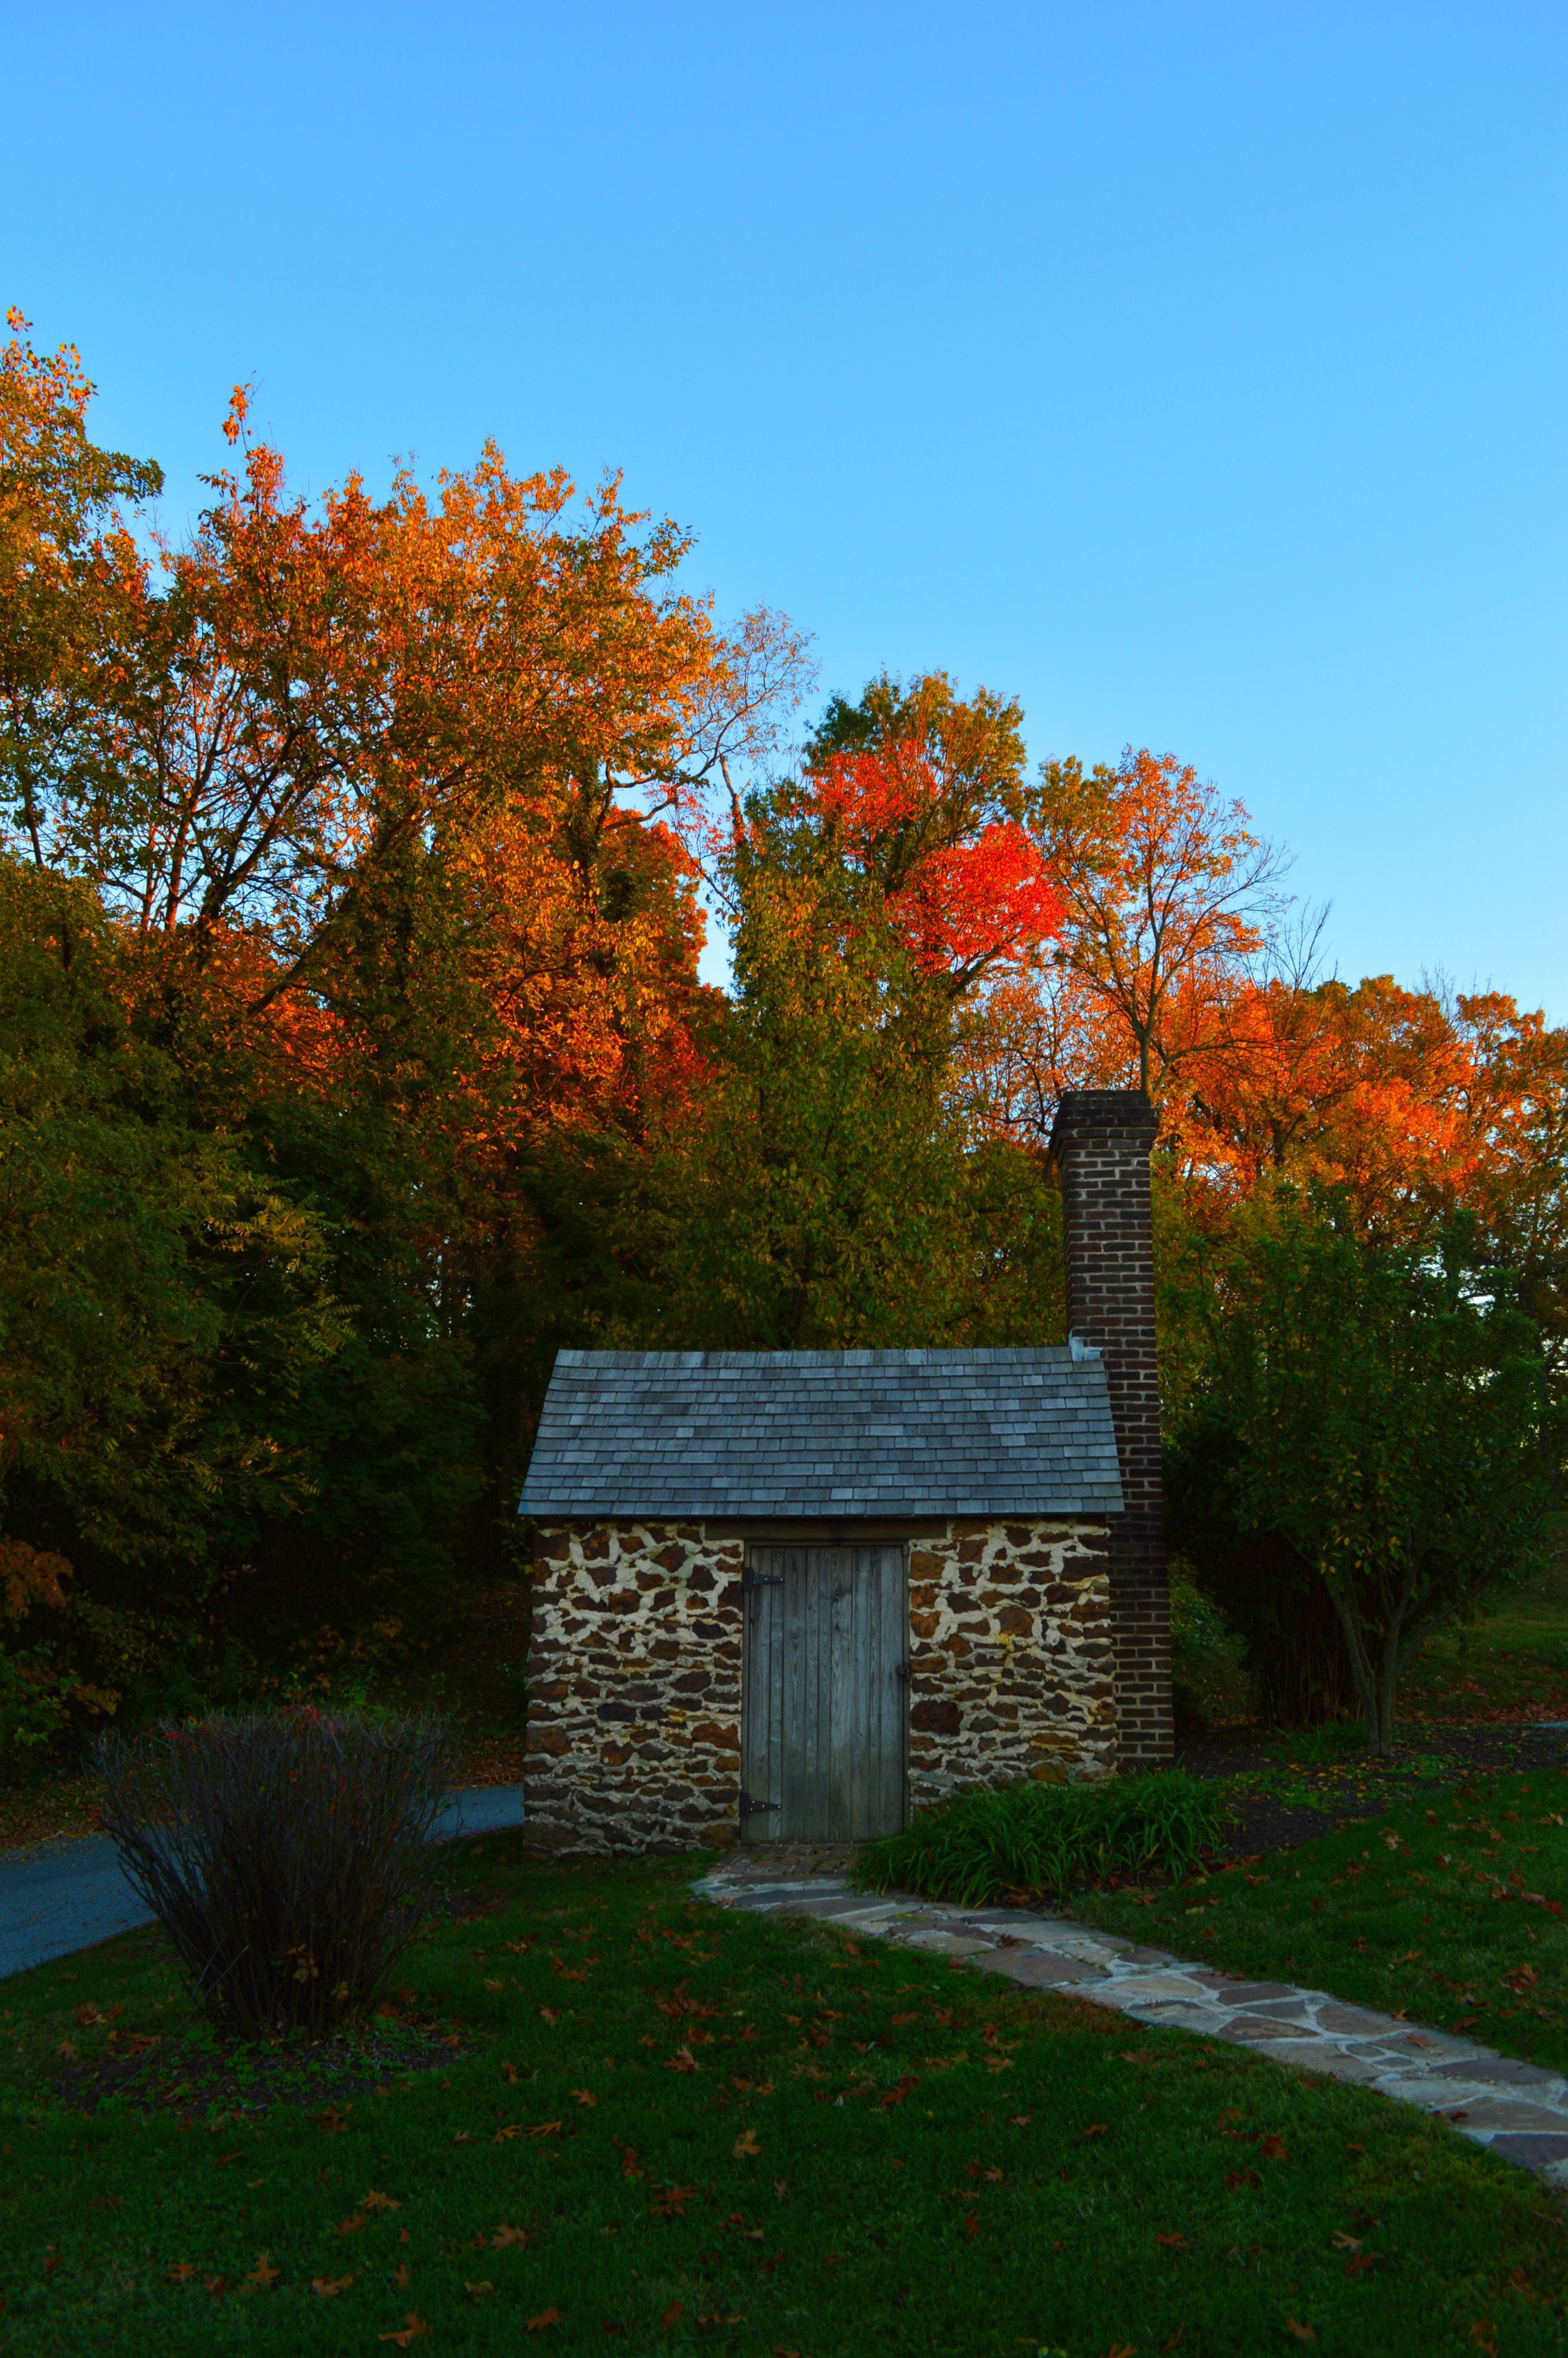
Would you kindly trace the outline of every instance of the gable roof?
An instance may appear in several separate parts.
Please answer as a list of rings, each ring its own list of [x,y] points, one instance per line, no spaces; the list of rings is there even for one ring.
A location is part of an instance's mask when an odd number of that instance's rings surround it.
[[[520,1509],[538,1520],[608,1518],[807,1518],[1049,1515],[1098,1517],[1122,1510],[1122,1498],[1105,1371],[1098,1357],[1046,1348],[687,1353],[561,1351],[555,1364]]]

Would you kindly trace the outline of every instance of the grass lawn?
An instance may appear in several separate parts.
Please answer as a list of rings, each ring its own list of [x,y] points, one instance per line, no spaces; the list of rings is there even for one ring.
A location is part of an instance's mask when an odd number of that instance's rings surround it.
[[[1291,1979],[1443,2028],[1468,2030],[1510,2055],[1568,2071],[1568,1772],[1545,1771],[1472,1779],[1419,1801],[1408,1801],[1312,1842],[1149,1896],[1122,1891],[1084,1894],[1073,1907],[1089,1920],[1248,1974]]]
[[[1491,1610],[1471,1626],[1444,1630],[1428,1641],[1405,1682],[1401,1704],[1407,1718],[1440,1721],[1568,1717],[1568,1557],[1567,1553],[1536,1579],[1498,1597]]]
[[[444,1869],[481,1914],[432,1927],[406,1962],[400,2008],[349,2080],[314,2079],[288,2058],[223,2059],[196,2028],[157,1936],[141,1933],[0,1986],[0,2341],[23,2353],[368,2352],[725,2352],[821,2358],[875,2350],[979,2358],[1225,2353],[1561,2352],[1568,2281],[1563,2202],[1440,2125],[1349,2088],[1305,2080],[1243,2052],[1131,2025],[1072,2000],[1024,1994],[939,1960],[694,1904],[687,1861],[572,1868],[525,1864],[510,1836],[450,1854]],[[133,2050],[158,2084],[82,2111],[59,2094],[126,2070]]]

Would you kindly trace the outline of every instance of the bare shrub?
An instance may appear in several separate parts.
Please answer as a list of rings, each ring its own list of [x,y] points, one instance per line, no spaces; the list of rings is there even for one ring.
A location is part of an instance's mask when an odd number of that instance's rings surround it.
[[[195,1993],[216,2025],[250,2039],[299,2028],[318,2036],[373,2004],[429,1903],[428,1847],[449,1779],[452,1755],[448,1731],[438,1721],[291,1709],[168,1725],[133,1743],[106,1736],[97,1753],[104,1787],[100,1813],[129,1877],[168,1934]]]

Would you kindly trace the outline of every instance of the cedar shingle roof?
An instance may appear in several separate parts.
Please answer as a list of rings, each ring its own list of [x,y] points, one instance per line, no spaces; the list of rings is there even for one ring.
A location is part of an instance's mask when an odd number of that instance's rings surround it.
[[[1123,1508],[1105,1372],[1099,1359],[1045,1348],[681,1353],[560,1352],[556,1362],[520,1508],[537,1520],[622,1518],[1103,1515]]]

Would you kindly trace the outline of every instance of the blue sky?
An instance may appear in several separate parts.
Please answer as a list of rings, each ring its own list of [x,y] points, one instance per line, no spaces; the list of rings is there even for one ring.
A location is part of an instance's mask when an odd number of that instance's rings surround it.
[[[489,432],[518,467],[624,468],[627,495],[696,527],[694,575],[729,611],[765,600],[816,633],[825,689],[933,665],[1021,696],[1033,753],[1174,748],[1294,850],[1297,891],[1335,903],[1328,936],[1340,970],[1490,982],[1568,1021],[1564,421],[1568,416],[1568,10],[1516,0],[1033,5],[568,5],[21,6],[5,8],[0,287],[49,340],[75,339],[102,390],[98,432],[168,470],[168,523],[193,508],[232,384],[254,379],[254,416],[309,488],[410,453],[422,470],[468,463]]]

